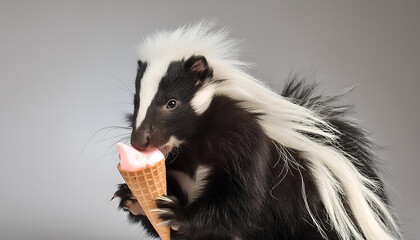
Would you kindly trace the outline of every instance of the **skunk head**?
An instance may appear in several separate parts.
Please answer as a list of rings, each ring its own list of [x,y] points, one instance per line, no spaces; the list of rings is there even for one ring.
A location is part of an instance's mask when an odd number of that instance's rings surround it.
[[[134,113],[129,118],[133,128],[131,143],[134,147],[140,150],[150,147],[158,147],[165,153],[169,153],[172,148],[178,146],[192,134],[200,122],[198,117],[207,110],[216,92],[216,88],[221,82],[214,79],[226,79],[226,75],[220,74],[228,71],[222,70],[230,66],[241,66],[245,64],[233,58],[236,54],[236,42],[227,38],[228,34],[225,30],[210,31],[216,23],[211,21],[203,21],[197,24],[181,27],[173,31],[160,31],[145,38],[139,47],[139,64],[136,82],[136,92],[134,100]]]
[[[192,101],[197,92],[205,85],[208,79],[212,77],[212,71],[207,62],[206,57],[199,55],[192,55],[187,59],[183,58],[176,61],[162,61],[157,60],[149,62],[138,61],[138,71],[136,79],[136,93],[134,97],[134,113],[131,119],[133,129],[131,137],[131,143],[136,149],[143,150],[152,147],[158,147],[165,154],[169,153],[173,147],[180,145],[184,139],[194,132],[197,122],[197,113],[192,105]]]

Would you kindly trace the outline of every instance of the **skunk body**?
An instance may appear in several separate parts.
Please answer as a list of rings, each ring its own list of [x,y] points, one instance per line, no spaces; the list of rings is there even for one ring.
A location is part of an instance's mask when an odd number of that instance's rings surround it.
[[[212,24],[204,22],[196,25],[178,29],[172,32],[161,32],[147,39],[140,49],[140,58],[134,100],[134,112],[129,118],[133,128],[131,143],[136,149],[143,150],[151,146],[159,147],[166,155],[168,195],[157,200],[160,216],[166,224],[177,230],[172,232],[172,239],[371,239],[401,239],[396,221],[389,209],[383,187],[375,168],[375,157],[371,150],[373,144],[366,138],[366,132],[346,117],[349,107],[333,105],[336,98],[314,95],[315,86],[296,79],[289,80],[281,94],[276,94],[242,70],[244,64],[235,59],[236,43],[228,39],[225,31],[212,32]],[[124,207],[132,195],[125,185],[121,185],[115,195],[121,198],[120,206]],[[145,216],[129,214],[132,222],[141,222],[152,235],[157,235]]]

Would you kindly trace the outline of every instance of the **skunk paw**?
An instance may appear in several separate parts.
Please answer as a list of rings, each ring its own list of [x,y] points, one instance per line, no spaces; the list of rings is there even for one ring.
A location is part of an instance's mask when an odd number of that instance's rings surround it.
[[[158,208],[150,211],[160,216],[158,217],[162,219],[161,225],[170,226],[174,230],[179,231],[185,227],[186,223],[185,214],[180,202],[175,196],[161,196],[156,199],[156,203]]]
[[[110,199],[112,200],[116,198],[120,198],[120,201],[119,208],[136,216],[139,215],[145,215],[144,211],[143,210],[137,200],[134,196],[131,191],[126,184],[120,184],[117,191],[115,192],[113,197]]]

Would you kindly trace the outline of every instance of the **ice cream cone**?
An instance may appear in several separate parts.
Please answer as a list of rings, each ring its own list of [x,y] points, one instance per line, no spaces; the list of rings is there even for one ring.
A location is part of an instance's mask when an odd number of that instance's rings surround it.
[[[158,233],[162,240],[170,240],[170,228],[166,226],[157,226],[161,221],[156,214],[149,211],[157,208],[155,200],[160,196],[167,194],[165,160],[163,159],[152,166],[148,166],[144,168],[138,170],[132,171],[128,171],[121,169],[120,164],[118,164],[118,169],[133,194],[137,199],[144,211],[149,220]]]

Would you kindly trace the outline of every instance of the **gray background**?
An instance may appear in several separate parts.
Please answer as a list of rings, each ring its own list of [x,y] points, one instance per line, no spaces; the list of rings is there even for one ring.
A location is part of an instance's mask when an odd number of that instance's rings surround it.
[[[129,131],[94,132],[106,126],[125,125],[123,118],[124,112],[131,111],[132,98],[120,81],[133,90],[137,56],[136,47],[145,35],[158,29],[174,27],[206,17],[218,19],[221,26],[228,26],[235,38],[244,39],[243,59],[257,64],[250,72],[279,90],[290,72],[312,72],[320,81],[324,93],[332,93],[356,84],[357,88],[342,101],[355,104],[355,116],[372,132],[372,138],[385,149],[378,152],[383,160],[384,177],[389,186],[389,193],[396,211],[404,224],[407,239],[420,239],[419,225],[420,165],[417,153],[419,149],[420,85],[420,5],[418,1],[260,1],[256,3],[240,1],[78,1],[4,1],[0,2],[0,144],[2,156],[0,163],[0,239],[141,239],[142,231],[128,224],[123,213],[116,211],[117,202],[109,202],[117,183],[123,182],[116,169],[117,155],[113,144],[119,139],[114,137]]]

